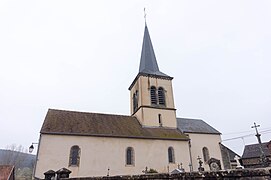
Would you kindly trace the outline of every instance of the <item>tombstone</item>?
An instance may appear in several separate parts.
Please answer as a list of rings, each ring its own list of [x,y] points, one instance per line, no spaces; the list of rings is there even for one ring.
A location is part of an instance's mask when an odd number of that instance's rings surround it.
[[[48,171],[44,173],[45,177],[45,180],[51,180],[55,178],[55,171],[51,170],[48,170]]]
[[[198,171],[200,172],[204,171],[204,168],[202,166],[203,162],[202,162],[200,157],[198,155],[197,161],[198,159],[199,166]]]
[[[62,178],[69,178],[69,173],[70,175],[71,171],[65,168],[62,168],[56,172],[57,176],[57,180],[61,179]]]
[[[242,167],[239,160],[241,159],[236,155],[235,154],[234,160],[236,161],[237,165],[236,169],[244,169],[243,165]]]
[[[181,163],[179,164],[178,165],[178,169],[183,172],[185,172],[185,170],[182,165],[184,164]]]
[[[175,169],[169,174],[178,174],[186,172],[183,170],[185,169],[177,169],[179,168]]]
[[[217,171],[221,170],[221,165],[220,160],[213,158],[212,158],[207,161],[207,162],[209,166],[211,171]]]

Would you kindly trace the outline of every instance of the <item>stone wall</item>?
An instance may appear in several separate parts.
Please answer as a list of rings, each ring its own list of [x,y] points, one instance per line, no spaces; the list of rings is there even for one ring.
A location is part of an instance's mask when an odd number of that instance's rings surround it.
[[[123,180],[156,180],[161,180],[165,179],[178,180],[210,180],[218,179],[223,180],[255,180],[262,180],[271,179],[271,168],[262,168],[260,169],[246,169],[223,171],[214,172],[210,171],[200,172],[188,172],[177,174],[146,174],[142,175],[124,176],[114,176],[96,177],[74,178],[65,178],[61,180]]]

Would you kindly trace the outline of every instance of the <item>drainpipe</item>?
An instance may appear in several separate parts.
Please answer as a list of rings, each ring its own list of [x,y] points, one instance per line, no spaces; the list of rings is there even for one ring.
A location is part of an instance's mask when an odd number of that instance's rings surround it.
[[[191,140],[190,138],[188,142],[189,147],[189,151],[190,163],[189,167],[190,165],[190,172],[193,171],[193,165],[192,161],[191,148]],[[188,134],[188,136],[189,136],[189,135]]]

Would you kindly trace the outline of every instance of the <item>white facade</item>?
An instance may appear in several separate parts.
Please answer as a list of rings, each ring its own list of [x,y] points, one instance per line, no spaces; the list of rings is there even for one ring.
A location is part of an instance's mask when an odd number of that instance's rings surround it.
[[[199,164],[197,158],[199,156],[203,162],[203,168],[206,170],[210,170],[208,163],[204,160],[203,149],[203,148],[207,148],[209,152],[209,158],[213,158],[217,159],[221,161],[221,168],[224,169],[222,161],[222,157],[220,148],[219,144],[221,141],[221,136],[217,134],[207,134],[191,133],[187,133],[189,136],[191,144],[191,148],[192,160],[193,170],[197,171]]]
[[[40,148],[38,153],[35,176],[42,179],[44,177],[43,173],[51,169],[56,171],[64,167],[72,171],[70,178],[71,177],[104,176],[106,176],[109,168],[109,174],[112,175],[142,174],[142,172],[147,167],[165,173],[178,167],[178,164],[182,163],[186,170],[189,171],[189,165],[190,161],[188,156],[189,152],[187,141],[154,140],[119,138],[97,137],[80,136],[48,135],[43,134],[40,139]],[[70,147],[77,145],[81,148],[79,166],[69,166]],[[134,150],[134,165],[126,165],[126,151],[127,147],[132,147]],[[174,149],[174,157],[175,163],[169,163],[168,158],[168,148],[171,147]]]

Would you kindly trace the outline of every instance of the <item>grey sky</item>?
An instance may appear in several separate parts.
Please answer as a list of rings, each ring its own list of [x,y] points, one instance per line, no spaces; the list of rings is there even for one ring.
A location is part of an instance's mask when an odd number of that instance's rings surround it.
[[[103,1],[50,1],[14,1],[0,0],[0,134],[0,148],[13,143],[20,144],[27,147],[33,142],[38,142],[39,132],[48,108],[119,114],[129,114],[129,93],[128,88],[138,71],[144,28],[144,19],[143,8],[147,9],[147,22],[160,70],[165,73],[174,77],[173,84],[176,108],[178,117],[201,118],[224,134],[223,139],[255,133],[251,127],[254,121],[261,125],[260,131],[264,131],[262,135],[263,141],[269,141],[271,137],[271,50],[271,1],[228,0],[224,1],[209,0],[203,1]],[[223,142],[237,152],[242,153],[244,143],[256,143],[256,137],[252,135],[243,139],[232,140]]]

